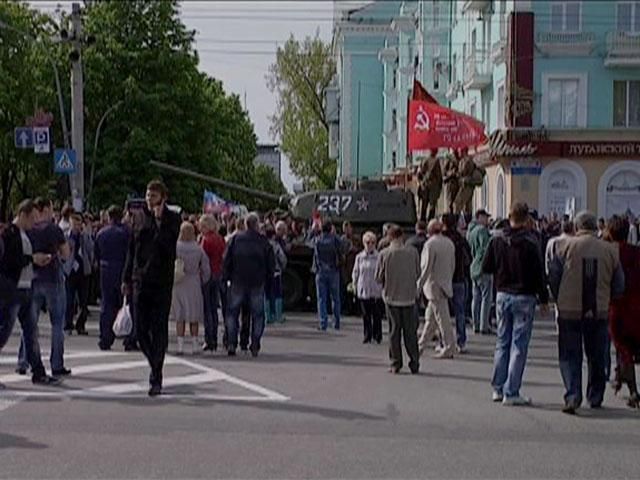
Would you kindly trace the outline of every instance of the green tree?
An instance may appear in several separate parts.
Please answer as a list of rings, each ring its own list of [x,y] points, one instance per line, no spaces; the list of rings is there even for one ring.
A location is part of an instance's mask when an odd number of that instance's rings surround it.
[[[329,129],[325,117],[323,105],[324,92],[335,75],[335,63],[332,57],[330,45],[323,42],[316,33],[314,38],[306,37],[301,43],[292,36],[283,47],[278,48],[276,62],[270,66],[267,82],[270,89],[278,95],[276,114],[272,118],[272,133],[280,138],[281,148],[289,157],[292,171],[304,180],[304,184],[319,188],[333,188],[335,184],[336,170],[336,162],[328,157],[328,139]]]
[[[116,198],[142,193],[146,182],[152,176],[163,177],[170,188],[172,201],[191,211],[199,210],[206,183],[174,175],[168,175],[149,167],[147,161],[153,159],[250,186],[254,183],[254,161],[257,141],[252,124],[237,95],[226,95],[221,82],[198,71],[198,54],[193,48],[194,32],[187,30],[180,20],[177,1],[136,0],[127,2],[96,2],[87,11],[86,30],[96,36],[97,42],[86,54],[86,134],[93,137],[96,126],[102,117],[113,105],[119,104],[109,115],[98,146],[93,195],[95,205],[102,206]],[[253,197],[230,191],[218,191],[222,195],[253,207],[255,203]],[[266,186],[271,190],[279,188],[277,182]],[[93,152],[87,152],[87,158],[93,158]]]
[[[59,130],[60,120],[55,100],[55,87],[53,70],[47,56],[51,56],[54,62],[61,61],[57,49],[44,43],[52,32],[50,18],[28,8],[26,4],[11,2],[0,2],[0,86],[0,168],[0,220],[7,221],[12,206],[22,198],[47,193],[47,182],[51,177],[51,156],[35,155],[32,150],[19,150],[14,147],[13,133],[15,127],[25,125],[27,118],[40,108],[50,112],[54,112],[55,118],[52,128],[58,139],[62,139]]]

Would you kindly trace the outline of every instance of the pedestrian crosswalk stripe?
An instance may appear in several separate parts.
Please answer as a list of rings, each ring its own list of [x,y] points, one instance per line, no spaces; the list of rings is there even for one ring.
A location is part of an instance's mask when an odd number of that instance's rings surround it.
[[[251,392],[254,395],[232,395],[201,393],[185,394],[168,392],[160,397],[165,399],[258,402],[280,402],[289,400],[289,397],[259,385],[232,376],[222,371],[179,357],[166,356],[165,365],[178,365],[200,372],[195,374],[169,377],[165,377],[163,383],[165,387],[185,385],[201,385],[222,381],[235,385]],[[0,412],[15,404],[20,398],[90,398],[138,398],[148,387],[147,382],[133,382],[113,383],[83,389],[77,388],[52,389],[47,391],[37,390],[16,390],[8,389],[1,392],[0,405]],[[72,367],[73,374],[72,379],[82,380],[82,375],[148,367],[147,360],[131,360],[118,362],[104,362]],[[65,359],[97,358],[117,355],[118,352],[80,352],[65,354]],[[0,377],[0,383],[14,383],[30,381],[29,375],[8,374]],[[7,357],[1,357],[0,364],[6,364]],[[10,358],[11,364],[15,364],[15,356]],[[131,358],[133,354],[127,353]]]

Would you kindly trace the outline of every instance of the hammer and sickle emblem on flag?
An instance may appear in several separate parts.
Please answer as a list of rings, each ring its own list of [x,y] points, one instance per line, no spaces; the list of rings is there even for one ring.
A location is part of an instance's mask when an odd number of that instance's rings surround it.
[[[415,130],[424,131],[428,131],[430,128],[430,122],[429,117],[421,105],[419,108],[416,117],[416,121],[414,127]]]

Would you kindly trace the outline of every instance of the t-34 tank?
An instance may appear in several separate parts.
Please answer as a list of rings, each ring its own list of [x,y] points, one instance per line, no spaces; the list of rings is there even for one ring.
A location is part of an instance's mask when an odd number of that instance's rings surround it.
[[[374,231],[380,237],[384,223],[395,223],[407,230],[412,230],[416,222],[416,213],[414,196],[411,191],[399,189],[389,190],[383,182],[361,181],[359,190],[332,190],[308,192],[293,196],[280,196],[247,187],[160,162],[150,161],[153,166],[174,173],[184,175],[222,187],[241,192],[266,200],[288,211],[294,220],[308,223],[316,214],[331,219],[339,229],[341,223],[347,221],[353,225],[355,239],[359,244],[362,233],[368,230]],[[304,308],[315,301],[315,280],[311,269],[313,252],[309,244],[301,241],[293,244],[288,254],[288,265],[284,275],[284,301],[286,309]]]

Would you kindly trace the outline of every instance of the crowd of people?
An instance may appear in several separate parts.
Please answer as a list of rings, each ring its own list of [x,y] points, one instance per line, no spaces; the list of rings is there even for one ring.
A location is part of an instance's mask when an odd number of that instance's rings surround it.
[[[432,340],[436,340],[435,358],[448,359],[467,352],[466,323],[470,313],[474,333],[497,336],[492,380],[492,400],[510,406],[530,405],[532,400],[520,393],[536,311],[547,316],[550,301],[554,301],[558,340],[559,367],[565,388],[563,413],[574,414],[582,403],[582,361],[586,354],[588,369],[587,402],[591,408],[601,408],[606,384],[610,376],[611,340],[615,346],[617,361],[613,383],[616,394],[625,383],[629,390],[629,406],[640,407],[634,365],[640,358],[640,298],[637,279],[640,274],[640,248],[632,244],[634,225],[622,216],[613,216],[603,228],[592,213],[582,211],[572,219],[567,216],[541,219],[523,203],[516,203],[511,207],[508,220],[491,223],[489,213],[479,209],[468,224],[457,215],[447,214],[426,224],[418,222],[415,235],[407,239],[399,226],[390,225],[376,247],[376,235],[367,231],[363,237],[364,250],[357,255],[352,277],[362,308],[365,342],[379,331],[382,317],[380,310],[383,304],[390,324],[389,353],[392,373],[398,373],[403,367],[402,339],[409,359],[411,373],[419,373],[421,357]],[[422,310],[426,319],[419,336],[419,318]],[[320,311],[320,326],[327,324]]]
[[[473,218],[450,214],[417,225],[411,235],[395,224],[385,225],[381,239],[371,230],[358,239],[351,225],[345,221],[340,235],[332,222],[318,217],[302,224],[285,216],[249,214],[196,215],[180,214],[167,206],[168,191],[161,181],[148,183],[144,206],[122,210],[114,205],[95,218],[64,207],[58,215],[48,199],[25,200],[17,206],[13,222],[3,227],[0,236],[0,348],[5,345],[17,320],[23,328],[16,371],[24,376],[30,369],[33,383],[55,385],[72,372],[64,364],[64,334],[87,335],[86,324],[92,298],[100,296],[99,349],[110,350],[116,339],[112,328],[118,312],[128,304],[134,327],[123,342],[125,350],[141,350],[150,364],[149,396],[161,394],[163,365],[169,342],[169,319],[176,323],[176,354],[217,351],[220,329],[223,348],[230,357],[239,349],[258,357],[266,323],[285,322],[283,280],[292,246],[300,241],[312,249],[317,301],[318,331],[328,331],[330,314],[333,328],[339,331],[344,307],[356,300],[362,315],[363,343],[383,343],[383,318],[388,321],[390,371],[397,374],[403,367],[403,342],[411,373],[419,373],[421,357],[435,341],[435,359],[450,359],[467,352],[467,323],[477,335],[497,335],[492,381],[492,400],[515,406],[532,403],[520,392],[536,309],[546,315],[549,300],[554,301],[558,336],[559,366],[566,392],[564,412],[573,414],[582,402],[582,357],[585,352],[588,362],[587,401],[592,408],[600,408],[610,370],[610,343],[614,343],[617,361],[613,382],[616,392],[626,383],[631,407],[640,406],[634,367],[640,352],[639,304],[636,279],[640,277],[640,247],[635,246],[634,226],[626,218],[614,216],[604,226],[590,213],[544,219],[519,202],[511,206],[508,219],[491,222],[489,213],[479,209]],[[38,322],[45,310],[51,323],[51,375],[47,374],[40,353]],[[419,333],[421,315],[426,319]]]

